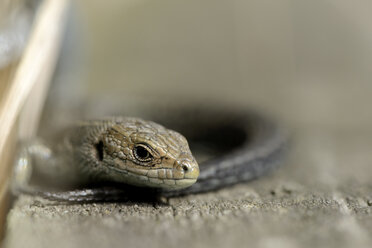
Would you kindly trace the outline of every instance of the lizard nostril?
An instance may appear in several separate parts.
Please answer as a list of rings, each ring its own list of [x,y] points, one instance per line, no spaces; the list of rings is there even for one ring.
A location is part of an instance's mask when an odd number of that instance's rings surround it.
[[[182,164],[182,169],[186,172],[189,170],[189,166],[184,164],[183,166]]]

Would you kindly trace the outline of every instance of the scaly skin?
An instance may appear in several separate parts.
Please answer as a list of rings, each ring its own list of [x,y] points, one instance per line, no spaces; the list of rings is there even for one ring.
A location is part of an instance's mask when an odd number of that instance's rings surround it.
[[[199,174],[199,167],[189,148],[187,141],[182,135],[153,122],[135,118],[114,117],[101,120],[80,122],[63,133],[63,138],[54,146],[49,146],[38,140],[24,145],[15,167],[15,190],[27,193],[33,193],[29,185],[30,174],[42,175],[40,181],[48,181],[60,186],[72,186],[101,181],[122,183],[135,186],[166,189],[171,190],[180,189],[190,186],[195,183]]]
[[[117,118],[119,117],[104,120],[83,122],[69,135],[76,164],[79,168],[79,172],[92,178],[96,178],[139,186],[172,189],[178,189],[187,187],[195,183],[199,174],[199,170],[198,165],[190,150],[186,139],[180,134],[172,130],[167,129],[160,125],[150,121],[146,121],[136,118]]]
[[[187,122],[187,118],[176,118],[189,130],[188,137],[201,138],[215,148],[216,155],[208,159],[200,164],[200,176],[198,165],[190,151],[187,141],[183,136],[156,123],[133,118],[116,117],[102,120],[82,122],[65,132],[59,145],[52,147],[37,142],[32,145],[26,145],[16,165],[16,176],[22,180],[15,180],[15,193],[24,193],[41,196],[51,200],[74,202],[107,201],[126,199],[141,196],[145,197],[157,195],[171,197],[188,194],[194,194],[214,190],[234,184],[251,180],[261,176],[280,165],[286,150],[287,138],[282,129],[262,116],[252,113],[238,115],[215,112],[197,114],[193,112],[194,118],[191,122]],[[106,181],[123,183],[120,187],[112,188],[95,188],[53,192],[36,190],[28,185],[26,176],[19,172],[26,172],[31,159],[34,163],[33,167],[52,182],[62,181],[63,185],[79,185],[89,182]]]

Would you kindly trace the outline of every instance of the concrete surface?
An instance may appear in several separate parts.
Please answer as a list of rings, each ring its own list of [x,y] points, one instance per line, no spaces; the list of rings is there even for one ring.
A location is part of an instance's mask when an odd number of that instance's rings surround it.
[[[372,56],[369,2],[362,0],[352,6],[349,1],[239,1],[197,1],[137,1],[127,0],[108,5],[100,1],[79,2],[78,15],[85,33],[84,47],[87,60],[80,60],[79,53],[69,51],[76,56],[65,63],[52,90],[41,130],[53,132],[71,119],[117,114],[135,114],[137,105],[145,101],[177,103],[180,97],[191,103],[195,101],[215,101],[268,111],[279,118],[291,131],[293,142],[289,158],[282,168],[264,178],[215,192],[172,199],[169,204],[127,203],[107,203],[66,205],[23,196],[18,199],[9,213],[5,247],[249,247],[372,247],[372,143],[371,78]],[[75,70],[79,64],[87,68],[86,75],[78,77]]]
[[[17,200],[8,217],[8,229],[5,247],[51,247],[88,247],[268,247],[370,247],[372,240],[372,187],[370,180],[372,155],[370,149],[372,142],[371,137],[342,131],[337,133],[306,131],[302,130],[297,132],[291,157],[285,166],[269,176],[250,183],[239,185],[216,192],[171,199],[169,204],[121,203],[105,203],[66,205],[23,196]]]

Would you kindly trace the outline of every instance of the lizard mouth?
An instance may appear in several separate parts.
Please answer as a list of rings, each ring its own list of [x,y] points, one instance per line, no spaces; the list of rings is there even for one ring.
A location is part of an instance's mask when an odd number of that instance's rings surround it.
[[[197,180],[197,175],[200,173],[197,173],[196,177],[189,176],[182,178],[173,178],[171,177],[173,169],[164,169],[142,170],[134,170],[136,169],[128,170],[110,166],[107,168],[111,171],[110,173],[115,181],[131,185],[142,187],[147,187],[160,188],[172,190],[180,189],[188,187],[194,184]]]

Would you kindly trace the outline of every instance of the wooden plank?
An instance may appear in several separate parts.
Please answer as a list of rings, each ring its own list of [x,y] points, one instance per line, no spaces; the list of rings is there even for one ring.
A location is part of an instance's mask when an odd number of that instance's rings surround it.
[[[14,128],[12,132],[7,140],[5,146],[0,162],[0,240],[1,240],[4,229],[5,218],[8,207],[8,196],[7,191],[9,182],[10,166],[10,162],[14,149],[15,141]],[[15,62],[0,71],[0,100],[4,97],[8,91],[11,79],[15,69],[17,66],[17,62]]]
[[[0,99],[0,185],[0,220],[5,220],[6,192],[8,191],[9,177],[9,158],[11,158],[11,149],[8,149],[9,144],[14,143],[15,139],[11,137],[11,131],[16,129],[16,122],[26,101],[36,103],[31,107],[28,106],[28,119],[22,118],[29,123],[26,125],[21,125],[21,129],[19,133],[23,136],[17,138],[28,138],[34,136],[37,129],[38,121],[44,100],[40,97],[45,97],[45,93],[54,70],[58,55],[65,18],[69,1],[65,0],[53,1],[55,0],[44,0],[41,5],[35,20],[27,46],[19,63],[16,67],[14,77],[12,75],[11,71],[5,71],[2,80],[1,86],[4,90]]]

